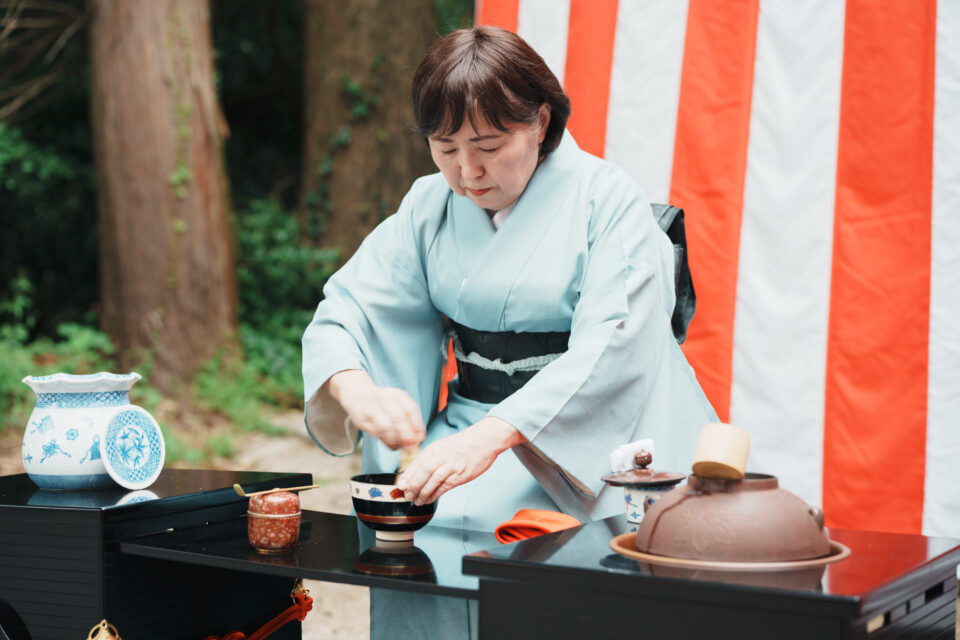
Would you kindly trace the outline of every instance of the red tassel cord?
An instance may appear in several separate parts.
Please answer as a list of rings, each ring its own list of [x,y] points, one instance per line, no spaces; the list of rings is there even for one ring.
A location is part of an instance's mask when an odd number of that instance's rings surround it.
[[[222,636],[207,636],[203,640],[263,640],[288,623],[294,620],[303,621],[307,614],[312,608],[313,600],[309,595],[309,591],[303,587],[302,581],[298,581],[291,595],[294,603],[254,632],[249,637],[240,631],[232,631]]]

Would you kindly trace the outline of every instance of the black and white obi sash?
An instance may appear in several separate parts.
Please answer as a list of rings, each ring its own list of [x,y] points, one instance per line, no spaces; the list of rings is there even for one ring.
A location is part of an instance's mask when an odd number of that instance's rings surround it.
[[[568,347],[570,332],[524,332],[504,331],[500,332],[480,331],[455,323],[451,323],[458,376],[458,394],[464,398],[495,405],[524,386],[537,372],[564,353]]]

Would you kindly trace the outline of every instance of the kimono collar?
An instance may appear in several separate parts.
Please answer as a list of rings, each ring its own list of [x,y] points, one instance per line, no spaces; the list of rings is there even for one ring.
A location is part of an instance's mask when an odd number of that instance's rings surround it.
[[[458,254],[457,266],[460,271],[462,286],[455,321],[480,330],[502,330],[503,310],[513,283],[524,268],[533,252],[578,180],[585,155],[576,144],[569,132],[565,132],[558,148],[547,156],[536,169],[514,208],[499,230],[494,229],[487,212],[474,204],[466,197],[451,193],[449,208],[449,223],[453,228]]]

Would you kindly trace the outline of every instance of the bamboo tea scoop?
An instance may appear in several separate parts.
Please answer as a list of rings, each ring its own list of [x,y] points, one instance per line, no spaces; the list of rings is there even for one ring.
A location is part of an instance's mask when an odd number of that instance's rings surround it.
[[[410,449],[403,449],[400,453],[400,458],[396,472],[398,476],[404,472],[421,451],[421,446],[417,446]]]
[[[312,489],[320,487],[321,485],[317,484],[305,486],[277,488],[250,493],[246,493],[239,484],[234,484],[233,488],[237,494],[243,497],[252,497],[277,492],[289,492]]]

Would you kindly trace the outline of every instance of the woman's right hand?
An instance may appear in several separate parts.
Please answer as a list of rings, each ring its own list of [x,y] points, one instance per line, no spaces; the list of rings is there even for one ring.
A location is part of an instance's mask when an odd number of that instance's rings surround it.
[[[392,450],[411,448],[420,444],[426,436],[426,429],[419,408],[413,399],[402,389],[377,386],[367,373],[361,370],[345,370],[332,375],[325,385],[333,398],[339,402],[352,422],[358,429],[379,439]]]

